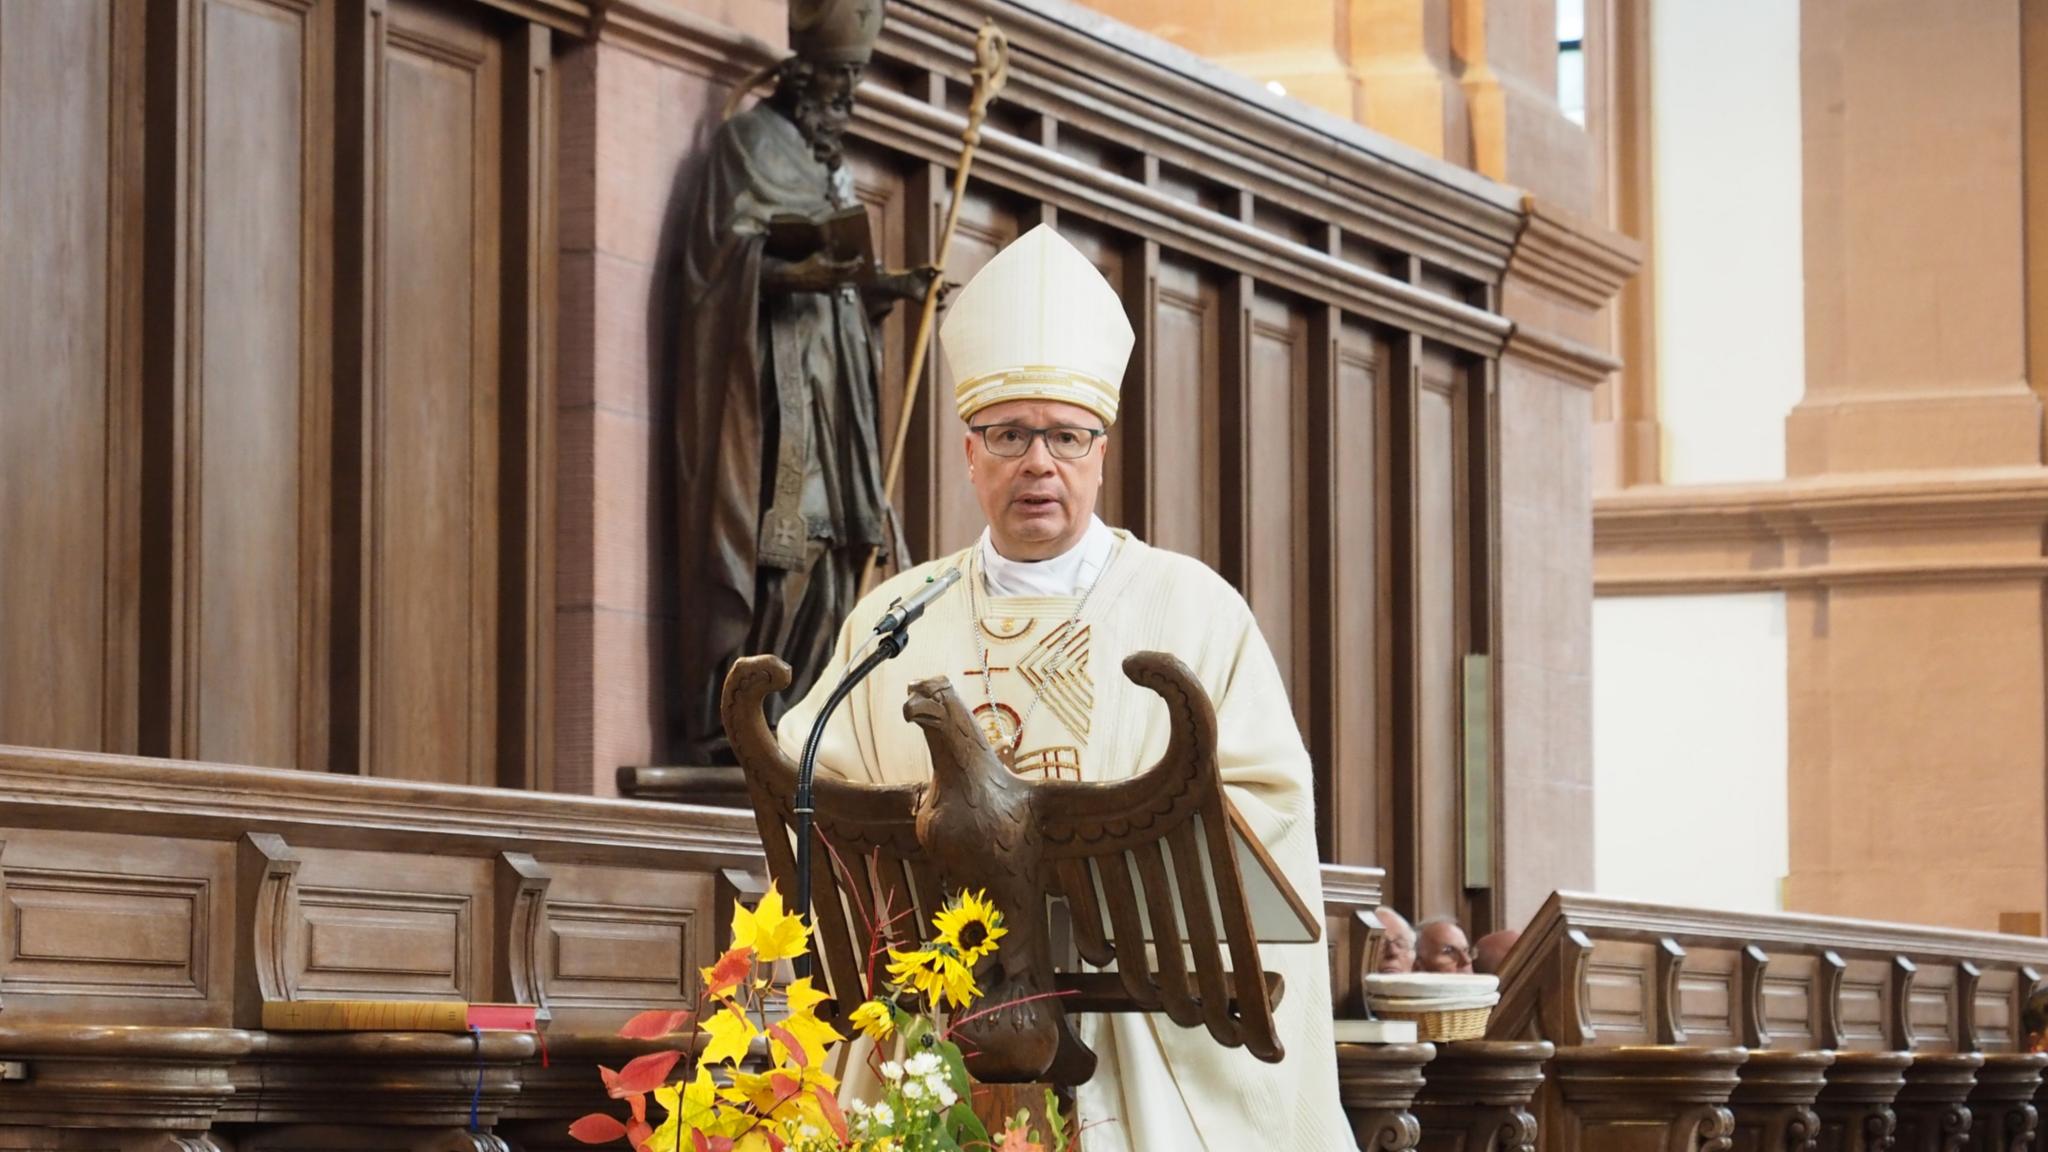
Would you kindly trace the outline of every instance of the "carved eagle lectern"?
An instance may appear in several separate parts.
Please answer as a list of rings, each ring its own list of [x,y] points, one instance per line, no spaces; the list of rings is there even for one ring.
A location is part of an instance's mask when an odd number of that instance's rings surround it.
[[[1225,798],[1217,763],[1215,710],[1191,670],[1171,655],[1146,651],[1124,661],[1125,675],[1163,698],[1171,721],[1169,745],[1157,765],[1128,779],[1101,783],[1026,778],[1010,772],[989,748],[975,719],[944,677],[912,684],[903,715],[923,729],[933,762],[930,783],[873,786],[820,776],[814,780],[813,922],[825,976],[842,1012],[857,1006],[862,979],[878,906],[906,914],[884,927],[884,946],[909,947],[950,893],[984,888],[1011,930],[998,949],[975,968],[983,1006],[996,1009],[957,1028],[970,1070],[980,1081],[1079,1084],[1092,1076],[1096,1058],[1070,1028],[1072,1011],[1160,1011],[1182,1027],[1204,1026],[1219,1044],[1244,1047],[1266,1062],[1282,1059],[1271,1011],[1281,991],[1278,978],[1259,969],[1253,924],[1233,837],[1244,838],[1264,869],[1273,869]],[[791,846],[798,767],[781,750],[763,715],[762,700],[790,683],[789,669],[771,655],[736,662],[723,689],[723,722],[746,771],[771,871],[789,889],[796,868]],[[1075,952],[1089,964],[1116,972],[1055,972],[1048,897],[1065,898]]]

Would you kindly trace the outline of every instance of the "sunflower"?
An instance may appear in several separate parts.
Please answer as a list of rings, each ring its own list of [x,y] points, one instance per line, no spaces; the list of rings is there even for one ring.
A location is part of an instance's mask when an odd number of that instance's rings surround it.
[[[964,1008],[981,994],[971,970],[950,946],[939,946],[906,952],[890,949],[889,975],[896,984],[914,989],[936,1005],[942,1001],[950,1002],[955,1008]]]
[[[868,1000],[852,1013],[850,1020],[863,1034],[875,1041],[884,1040],[894,1032],[894,1018],[890,1006],[879,1000]]]
[[[936,943],[955,950],[964,964],[970,967],[996,950],[998,940],[1007,933],[1001,911],[985,898],[984,891],[958,893],[932,920],[937,931]]]

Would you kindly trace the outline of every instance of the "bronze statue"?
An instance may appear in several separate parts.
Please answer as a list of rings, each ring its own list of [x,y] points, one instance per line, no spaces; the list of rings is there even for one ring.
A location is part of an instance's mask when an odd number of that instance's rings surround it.
[[[719,690],[730,664],[743,653],[776,652],[795,670],[789,694],[769,702],[771,720],[808,689],[826,662],[835,631],[857,598],[859,577],[870,554],[887,545],[889,521],[881,491],[876,417],[880,358],[874,323],[899,301],[924,296],[930,271],[878,271],[842,147],[858,86],[882,22],[881,0],[794,0],[789,11],[791,58],[776,66],[774,94],[724,123],[715,135],[683,240],[685,311],[677,421],[681,522],[680,752],[687,763],[731,763],[718,716]]]
[[[865,785],[824,777],[815,779],[816,830],[831,850],[812,853],[818,950],[840,1014],[854,1008],[874,906],[917,910],[899,923],[923,924],[951,892],[981,889],[1002,913],[1011,935],[975,969],[985,1008],[958,1026],[970,1070],[979,1081],[1081,1083],[1092,1075],[1097,1059],[1070,1027],[1070,1011],[1160,1011],[1182,1027],[1204,1026],[1216,1042],[1276,1063],[1283,1055],[1271,1012],[1282,990],[1259,969],[1252,919],[1233,845],[1235,814],[1224,794],[1216,758],[1216,712],[1192,671],[1171,655],[1144,651],[1124,661],[1125,675],[1163,698],[1171,721],[1169,745],[1155,766],[1131,778],[1099,784],[1012,775],[989,748],[980,726],[943,677],[913,684],[903,714],[923,729],[933,768],[930,784]],[[787,885],[795,864],[787,830],[794,822],[796,769],[763,722],[760,704],[789,674],[773,657],[751,657],[736,664],[725,688],[725,719],[744,766],[772,871]],[[1043,903],[1049,892],[1069,900],[1077,954],[1093,966],[1118,965],[1116,974],[1055,974]],[[836,892],[843,887],[864,904],[850,916]]]

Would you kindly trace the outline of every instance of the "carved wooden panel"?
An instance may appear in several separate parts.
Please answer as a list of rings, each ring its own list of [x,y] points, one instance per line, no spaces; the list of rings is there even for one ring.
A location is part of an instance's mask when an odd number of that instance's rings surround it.
[[[1219,491],[1217,438],[1219,423],[1221,305],[1218,284],[1195,266],[1163,255],[1159,263],[1157,305],[1154,321],[1154,378],[1147,400],[1147,485],[1151,506],[1152,543],[1201,558],[1213,566],[1220,562],[1219,523],[1213,512]]]
[[[1619,1042],[1654,1043],[1652,1021],[1652,949],[1647,945],[1598,940],[1585,972],[1586,1004],[1590,1020],[1603,1039],[1613,1034]]]
[[[714,883],[710,876],[666,874],[653,871],[564,866],[557,870],[548,892],[543,949],[539,965],[557,1019],[573,1023],[576,1018],[671,1005],[689,1006],[694,1002],[699,969],[710,964],[724,947],[731,911],[712,908]]]
[[[1891,1003],[1891,992],[1888,962],[1876,960],[1850,960],[1842,977],[1839,998],[1842,1047],[1846,1049],[1880,1051],[1889,1049],[1886,1025]]]
[[[488,999],[495,936],[493,861],[456,858],[426,859],[414,856],[329,850],[304,852],[293,899],[297,922],[290,935],[291,985],[303,999],[396,998]]]
[[[333,4],[304,0],[207,0],[194,8],[187,62],[192,136],[184,338],[182,442],[177,446],[190,512],[178,511],[184,596],[179,680],[186,692],[173,747],[197,758],[280,767],[322,767],[324,576],[328,282],[326,278]]]
[[[100,833],[11,829],[0,857],[0,970],[5,972],[5,1009],[8,1019],[78,1019],[80,1003],[106,1003],[127,1023],[227,1023],[234,961],[226,944],[232,913],[228,847],[218,843]]]
[[[370,596],[370,773],[478,784],[494,782],[498,638],[497,615],[500,209],[503,50],[476,12],[394,2],[382,76],[384,107],[378,203],[381,364],[370,382],[368,457]]]
[[[1328,719],[1315,727],[1326,731],[1326,746],[1317,750],[1329,782],[1328,795],[1319,795],[1318,811],[1328,828],[1329,859],[1349,863],[1377,863],[1385,808],[1382,798],[1382,770],[1391,756],[1384,743],[1391,730],[1379,720],[1389,706],[1387,664],[1391,656],[1387,594],[1387,456],[1383,444],[1390,358],[1382,340],[1359,324],[1339,324],[1327,432],[1331,455],[1328,484],[1330,602],[1333,616],[1326,632],[1332,649],[1328,666],[1314,673],[1328,678]]]
[[[1306,731],[1310,681],[1307,608],[1308,484],[1307,404],[1308,324],[1302,310],[1281,299],[1262,296],[1253,302],[1243,412],[1243,496],[1246,552],[1240,586],[1272,650],[1300,726]]]
[[[1735,955],[1725,949],[1688,948],[1678,982],[1679,1005],[1678,1018],[1690,1044],[1714,1047],[1741,1044],[1737,1037],[1739,992]]]
[[[1773,1046],[1796,1050],[1817,1047],[1819,999],[1816,993],[1817,962],[1808,956],[1773,955],[1763,977],[1761,1010],[1765,1027],[1771,1038]]]
[[[121,480],[120,433],[125,421],[119,332],[119,286],[108,278],[122,251],[109,219],[121,187],[112,132],[115,14],[107,3],[9,4],[0,9],[0,158],[0,301],[0,412],[0,624],[0,742],[93,750],[108,741],[104,711],[117,689],[108,683],[113,580],[122,562],[114,517]]]

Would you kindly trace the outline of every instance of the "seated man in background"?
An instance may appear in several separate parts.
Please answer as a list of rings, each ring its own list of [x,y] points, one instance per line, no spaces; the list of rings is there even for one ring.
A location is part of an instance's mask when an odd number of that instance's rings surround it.
[[[1399,912],[1388,906],[1382,906],[1376,910],[1376,916],[1383,929],[1382,945],[1375,971],[1382,974],[1401,974],[1413,971],[1415,964],[1416,934],[1414,930]]]
[[[1481,937],[1473,946],[1474,956],[1472,966],[1476,973],[1498,975],[1504,968],[1508,957],[1521,933],[1515,929],[1506,929]]]
[[[1414,970],[1421,972],[1469,974],[1473,972],[1472,951],[1465,931],[1453,920],[1445,916],[1426,920],[1418,929]]]

